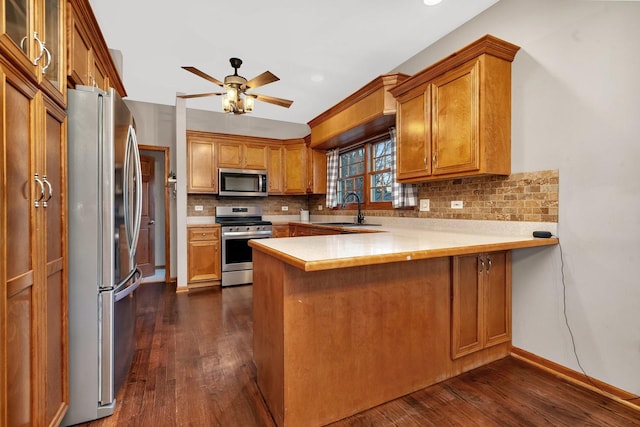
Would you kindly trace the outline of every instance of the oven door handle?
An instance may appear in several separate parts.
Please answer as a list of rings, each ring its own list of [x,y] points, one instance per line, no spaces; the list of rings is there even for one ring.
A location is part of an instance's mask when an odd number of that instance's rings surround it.
[[[272,233],[273,232],[269,230],[267,231],[261,231],[247,232],[243,231],[239,232],[223,232],[222,235],[223,238],[230,237],[246,237],[250,238],[271,237]]]

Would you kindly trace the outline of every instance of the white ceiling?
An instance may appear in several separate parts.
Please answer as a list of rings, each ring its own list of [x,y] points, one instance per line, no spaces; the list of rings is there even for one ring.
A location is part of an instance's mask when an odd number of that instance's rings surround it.
[[[244,62],[238,73],[249,79],[268,69],[281,80],[256,89],[256,93],[294,100],[293,105],[288,109],[257,101],[252,116],[296,123],[306,123],[381,74],[386,73],[492,5],[499,0],[444,0],[437,6],[425,6],[422,0],[322,0],[313,2],[297,0],[238,0],[234,1],[192,0],[161,2],[154,0],[89,0],[109,48],[121,51],[123,56],[123,80],[129,99],[160,104],[175,105],[175,93],[219,92],[219,87],[182,69],[181,66],[193,66],[220,80],[234,72],[229,63],[229,57],[240,57]],[[187,107],[221,112],[220,96],[187,100]]]

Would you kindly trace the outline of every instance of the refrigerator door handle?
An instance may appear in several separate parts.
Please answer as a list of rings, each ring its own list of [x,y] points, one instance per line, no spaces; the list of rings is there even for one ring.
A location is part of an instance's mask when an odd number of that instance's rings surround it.
[[[135,129],[130,124],[129,130],[135,165],[135,174],[136,172],[135,181],[136,185],[135,192],[136,198],[135,202],[134,219],[135,220],[134,224],[132,244],[130,250],[131,257],[134,257],[137,250],[137,247],[141,225],[142,203],[142,177],[140,156]]]
[[[132,241],[132,233],[130,221],[131,221],[130,215],[130,202],[129,197],[130,191],[129,187],[130,165],[129,165],[131,153],[131,127],[129,127],[125,149],[124,163],[123,168],[123,194],[124,224],[127,246],[129,253],[131,253]]]

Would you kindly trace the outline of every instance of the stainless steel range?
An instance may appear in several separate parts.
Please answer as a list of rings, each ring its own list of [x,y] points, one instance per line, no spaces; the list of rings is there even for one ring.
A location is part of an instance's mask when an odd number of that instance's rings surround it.
[[[222,286],[228,286],[252,283],[253,279],[252,249],[247,242],[252,239],[270,238],[272,234],[272,227],[271,222],[262,220],[262,209],[258,207],[225,207],[216,207],[216,223],[221,224],[221,241],[222,249],[221,253],[222,277]]]

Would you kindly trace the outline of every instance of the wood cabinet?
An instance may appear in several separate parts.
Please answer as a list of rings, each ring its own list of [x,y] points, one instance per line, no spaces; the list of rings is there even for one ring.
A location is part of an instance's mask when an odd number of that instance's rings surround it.
[[[466,176],[494,174],[507,176],[510,172],[511,160],[511,128],[510,124],[511,108],[511,63],[519,47],[491,36],[486,36],[392,88],[391,93],[398,99],[397,126],[397,179],[401,182],[410,182]]]
[[[323,227],[318,227],[311,224],[308,225],[296,223],[289,226],[290,232],[290,236],[293,237],[311,236],[318,235],[331,235],[342,234],[342,230]]]
[[[497,344],[511,341],[511,272],[510,251],[497,252],[458,256],[453,257],[452,291],[451,342],[451,358],[455,359]]]
[[[284,194],[322,194],[326,193],[326,155],[324,152],[311,149],[308,145],[303,142],[289,144],[284,144],[283,149],[284,175]]]
[[[284,178],[284,193],[289,195],[294,194],[306,194],[308,181],[307,178],[307,146],[302,142],[283,146]]]
[[[41,90],[57,103],[64,106],[66,102],[65,53],[65,2],[61,0],[31,0],[13,1],[3,0],[3,18],[2,33],[0,37],[0,52],[5,60],[12,63],[20,72],[32,79],[38,84]]]
[[[112,86],[123,98],[127,95],[120,76],[105,42],[88,0],[68,0],[67,5],[67,45],[68,53],[67,76],[68,82],[71,87],[78,85],[94,86],[106,91]]]
[[[218,148],[219,152],[218,167],[267,170],[267,146],[263,144],[251,143],[246,143],[231,141],[221,141]]]
[[[187,255],[188,271],[188,284],[220,284],[221,276],[221,256],[220,225],[211,225],[209,226],[188,226],[188,251]]]
[[[3,288],[0,301],[0,425],[55,425],[60,423],[68,406],[68,342],[66,206],[66,118],[64,110],[25,74],[6,63],[4,55],[0,60],[0,78],[3,86],[2,105],[10,107],[2,110],[3,133],[1,139],[0,169],[4,171],[0,176],[0,210],[4,213],[0,217],[0,255],[4,261],[0,266],[0,282]]]
[[[187,193],[218,193],[218,182],[216,162],[216,142],[212,137],[198,133],[187,132],[187,174],[188,178],[187,189]]]
[[[284,185],[283,162],[283,148],[280,146],[267,146],[267,155],[268,161],[267,165],[268,185],[268,191],[269,195],[277,195],[283,193]]]
[[[289,224],[272,224],[272,238],[290,237],[290,228]]]

